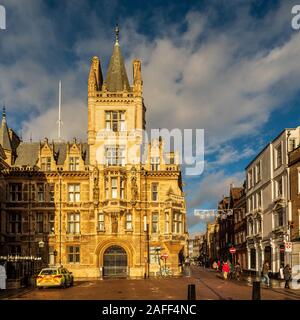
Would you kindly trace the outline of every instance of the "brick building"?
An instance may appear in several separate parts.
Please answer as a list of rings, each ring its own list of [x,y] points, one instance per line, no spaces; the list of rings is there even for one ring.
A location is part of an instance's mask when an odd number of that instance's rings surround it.
[[[290,263],[292,266],[296,265],[300,265],[300,254],[299,256],[300,248],[300,146],[299,146],[293,150],[289,153],[289,158],[290,180],[290,188],[291,192],[290,196],[291,200],[291,215],[289,223],[290,236],[290,240],[293,244],[293,249]]]

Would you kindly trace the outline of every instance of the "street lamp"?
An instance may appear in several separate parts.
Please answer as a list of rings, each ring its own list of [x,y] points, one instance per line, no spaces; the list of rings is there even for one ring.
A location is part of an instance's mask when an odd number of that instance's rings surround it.
[[[39,245],[40,257],[42,257],[42,250],[45,246],[45,243],[42,239],[40,242],[39,240],[38,247]]]

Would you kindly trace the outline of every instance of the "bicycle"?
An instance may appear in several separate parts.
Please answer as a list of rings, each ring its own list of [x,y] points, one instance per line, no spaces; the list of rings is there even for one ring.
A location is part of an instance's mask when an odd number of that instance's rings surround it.
[[[166,267],[162,267],[160,274],[162,277],[171,277],[173,276],[173,272],[169,269],[171,268]]]

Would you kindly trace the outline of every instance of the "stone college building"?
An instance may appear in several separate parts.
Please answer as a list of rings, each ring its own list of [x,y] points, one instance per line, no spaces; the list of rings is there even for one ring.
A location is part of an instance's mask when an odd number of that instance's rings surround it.
[[[145,142],[143,133],[146,125],[145,117],[146,109],[143,99],[143,86],[140,60],[133,60],[133,85],[129,83],[118,40],[118,30],[116,30],[116,39],[106,76],[103,79],[100,60],[96,57],[92,58],[88,81],[88,131],[87,142],[82,143],[75,140],[70,142],[58,141],[23,142],[13,130],[8,127],[4,108],[0,136],[0,155],[1,175],[0,256],[39,256],[45,265],[63,265],[72,272],[76,278],[131,277],[145,277],[158,275],[165,262],[160,256],[167,256],[166,265],[175,276],[181,273],[181,261],[186,254],[187,237],[186,208],[177,153],[173,152],[165,152],[162,139]],[[146,149],[146,161],[141,161],[142,149]]]

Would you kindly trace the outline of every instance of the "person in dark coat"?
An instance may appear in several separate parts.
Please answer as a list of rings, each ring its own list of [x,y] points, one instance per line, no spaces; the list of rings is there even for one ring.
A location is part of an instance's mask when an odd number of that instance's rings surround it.
[[[289,283],[291,279],[291,269],[289,264],[288,264],[284,267],[283,271],[285,283],[285,288],[287,289],[291,288],[289,286]]]

